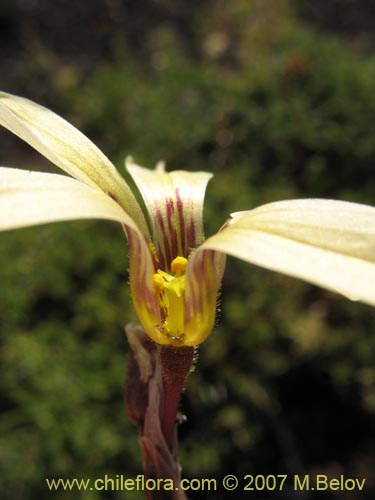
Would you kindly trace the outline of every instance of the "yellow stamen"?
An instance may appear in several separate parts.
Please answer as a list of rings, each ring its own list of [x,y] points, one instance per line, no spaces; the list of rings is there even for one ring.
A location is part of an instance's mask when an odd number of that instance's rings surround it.
[[[188,262],[186,258],[179,256],[178,256],[172,261],[171,266],[171,271],[177,275],[175,276],[179,276],[186,271],[187,263]]]
[[[158,300],[160,308],[163,312],[163,317],[162,324],[157,326],[158,329],[166,334],[171,343],[177,345],[182,342],[184,336],[185,304],[184,294],[185,290],[185,278],[184,274],[187,264],[187,259],[183,257],[178,256],[171,262],[171,270],[174,275],[168,273],[159,269],[153,276],[153,280],[156,293],[158,293]]]
[[[153,276],[153,280],[154,288],[157,293],[161,293],[163,291],[164,287],[164,280],[162,276],[160,274],[156,273]]]

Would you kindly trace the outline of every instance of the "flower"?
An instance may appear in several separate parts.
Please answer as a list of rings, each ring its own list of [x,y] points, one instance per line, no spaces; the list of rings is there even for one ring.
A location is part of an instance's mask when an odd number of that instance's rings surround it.
[[[205,188],[212,174],[204,172],[166,171],[161,163],[153,171],[136,165],[130,157],[126,161],[126,167],[143,196],[149,219],[149,224],[130,188],[112,164],[88,138],[55,113],[26,99],[0,92],[0,123],[32,146],[56,165],[73,177],[0,167],[0,229],[4,230],[38,224],[72,219],[101,218],[117,221],[122,224],[129,243],[130,262],[129,271],[131,292],[135,310],[144,329],[152,340],[161,345],[194,346],[204,341],[213,329],[217,299],[225,265],[225,253],[251,263],[296,277],[340,293],[351,299],[375,305],[375,207],[341,201],[316,199],[282,201],[264,205],[258,208],[233,214],[216,234],[204,240],[202,211]]]

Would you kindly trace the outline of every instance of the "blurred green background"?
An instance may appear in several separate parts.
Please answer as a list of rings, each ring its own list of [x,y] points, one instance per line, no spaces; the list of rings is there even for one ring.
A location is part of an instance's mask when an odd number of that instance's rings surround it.
[[[0,85],[3,90],[31,98],[59,112],[87,134],[109,156],[124,175],[123,158],[131,153],[138,163],[150,167],[163,158],[171,169],[207,170],[216,174],[208,189],[205,210],[207,235],[217,230],[231,212],[278,200],[299,197],[322,197],[369,203],[374,201],[375,175],[371,157],[374,145],[374,86],[375,66],[371,30],[374,25],[374,6],[371,0],[284,1],[280,0],[187,1],[183,0],[81,0],[77,2],[38,0],[0,0]],[[181,404],[188,421],[180,426],[181,459],[184,477],[222,478],[225,474],[317,474],[366,478],[366,491],[340,495],[340,499],[372,498],[374,435],[371,431],[375,411],[374,318],[371,308],[283,276],[228,258],[217,325],[212,335],[200,348],[198,367],[190,378]],[[123,413],[123,382],[129,352],[122,327],[134,318],[127,283],[127,247],[120,226],[96,221],[59,224],[0,234],[0,496],[2,500],[63,499],[141,499],[144,495],[128,492],[48,492],[45,477],[92,478],[122,474],[131,477],[141,473],[140,455],[134,430]],[[0,164],[54,172],[54,167],[5,130],[0,131]],[[190,493],[190,499],[246,499],[250,492]],[[298,494],[285,487],[282,492],[253,492],[253,498],[294,499]],[[297,498],[337,499],[337,493],[305,494]]]

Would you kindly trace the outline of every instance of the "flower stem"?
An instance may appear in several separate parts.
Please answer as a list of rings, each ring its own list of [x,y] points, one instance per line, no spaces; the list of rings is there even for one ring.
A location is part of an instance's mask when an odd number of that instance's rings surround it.
[[[174,485],[173,490],[165,491],[146,491],[147,500],[187,500],[185,493],[178,489],[181,478],[181,470],[178,458],[178,444],[176,428],[176,421],[181,394],[187,377],[190,372],[194,361],[195,351],[193,347],[159,346],[152,342],[138,325],[128,325],[125,330],[133,354],[129,362],[125,391],[126,410],[129,418],[137,427],[142,454],[142,460],[145,479],[156,478],[172,480]]]
[[[175,436],[175,427],[179,404],[185,381],[191,369],[194,359],[194,347],[189,347],[161,346],[160,353],[164,391],[164,403],[162,423],[162,430],[168,446],[172,452],[173,449]]]

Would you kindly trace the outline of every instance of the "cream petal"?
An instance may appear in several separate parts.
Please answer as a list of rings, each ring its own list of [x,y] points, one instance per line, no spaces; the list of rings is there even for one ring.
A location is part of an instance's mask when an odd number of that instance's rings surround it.
[[[153,238],[158,256],[160,269],[169,270],[172,260],[179,255],[187,257],[192,249],[204,241],[202,214],[204,194],[208,182],[213,174],[202,172],[173,171],[167,174],[161,164],[154,170],[147,169],[134,164],[131,158],[127,158],[126,167],[137,185],[145,201],[151,220],[153,231]]]
[[[232,220],[227,223],[221,231],[206,241],[200,248],[220,251],[266,268],[293,276],[342,294],[351,299],[375,305],[375,209],[369,206],[331,200],[291,200],[265,205],[251,211],[234,213]]]
[[[147,332],[152,334],[155,330],[155,326],[160,322],[160,313],[157,306],[152,278],[154,271],[151,255],[147,241],[133,221],[118,204],[100,191],[79,181],[60,175],[26,171],[10,168],[0,167],[0,230],[4,230],[52,222],[91,218],[108,219],[123,224],[125,230],[129,240],[130,262],[130,283],[134,305],[140,320]]]
[[[4,230],[52,222],[76,219],[99,218],[114,220],[128,225],[133,228],[137,228],[134,222],[118,204],[100,191],[72,178],[61,175],[27,171],[12,168],[0,167],[0,229]]]
[[[0,92],[0,124],[28,143],[56,165],[77,179],[98,188],[116,200],[137,223],[143,233],[148,234],[147,226],[142,212],[131,190],[110,161],[90,140],[68,122],[51,111],[27,99]]]
[[[374,262],[375,258],[375,208],[365,205],[335,200],[317,199],[308,199],[304,200],[293,200],[270,203],[246,212],[238,212],[231,215],[237,227],[256,229],[269,233],[278,235],[312,245]]]

